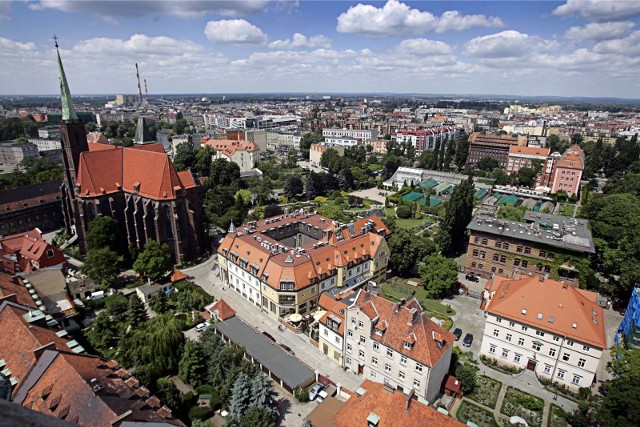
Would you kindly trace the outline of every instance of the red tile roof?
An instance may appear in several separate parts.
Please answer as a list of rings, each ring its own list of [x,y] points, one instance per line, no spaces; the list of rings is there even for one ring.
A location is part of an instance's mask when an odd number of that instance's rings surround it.
[[[383,384],[375,383],[366,379],[360,387],[367,391],[361,396],[355,395],[350,398],[343,407],[338,410],[332,420],[334,427],[356,427],[368,425],[367,420],[371,414],[375,414],[379,419],[376,427],[394,427],[398,426],[407,427],[464,427],[462,423],[448,416],[441,413],[430,407],[412,399],[407,400],[408,396],[399,391],[386,390]]]
[[[225,156],[230,157],[237,151],[245,151],[250,152],[257,151],[258,147],[256,143],[251,141],[220,140],[214,140],[207,137],[201,137],[201,144],[212,148],[217,152],[222,152]]]
[[[549,148],[543,148],[523,146],[509,146],[509,155],[521,155],[536,156],[549,157]]]
[[[34,309],[38,309],[27,288],[19,284],[13,282],[12,277],[6,273],[0,272],[0,305],[2,300],[3,299],[8,297],[11,295],[15,295],[12,300],[18,304]]]
[[[371,338],[396,351],[428,367],[433,367],[454,343],[454,336],[448,331],[424,316],[422,308],[417,300],[413,299],[401,305],[362,290],[349,310],[360,309],[371,319],[376,319],[376,325],[386,321],[386,329],[383,335],[372,334]],[[405,347],[405,343],[412,344],[411,348]]]
[[[568,284],[549,279],[540,278],[536,276],[517,280],[501,280],[490,287],[491,300],[486,309],[488,313],[509,319],[560,335],[565,335],[571,339],[601,348],[606,348],[605,321],[603,309],[596,304],[597,293],[579,289]]]
[[[219,319],[223,321],[228,319],[236,315],[236,313],[222,298],[216,302],[206,307],[207,311],[212,314],[216,314]]]
[[[174,283],[187,278],[188,276],[178,269],[174,267],[173,271],[170,275],[170,280],[173,284]]]

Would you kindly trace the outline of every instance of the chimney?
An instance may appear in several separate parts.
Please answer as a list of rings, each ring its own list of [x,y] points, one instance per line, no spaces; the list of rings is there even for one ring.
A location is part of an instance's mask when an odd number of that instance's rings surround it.
[[[569,286],[570,285],[566,282],[563,282],[563,289],[567,289]]]
[[[414,389],[412,389],[410,393],[406,396],[405,409],[405,411],[409,411],[410,404],[412,399],[413,399],[414,393]]]
[[[539,276],[539,282],[542,283],[543,283],[545,278],[543,277],[545,276]]]

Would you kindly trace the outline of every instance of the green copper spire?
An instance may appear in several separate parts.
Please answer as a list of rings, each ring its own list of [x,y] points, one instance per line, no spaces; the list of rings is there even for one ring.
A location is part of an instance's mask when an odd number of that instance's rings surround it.
[[[54,35],[55,45],[57,52],[59,73],[62,109],[63,110],[62,119],[63,121],[78,120],[78,117],[73,106],[72,102],[69,88],[58,48],[57,38]]]

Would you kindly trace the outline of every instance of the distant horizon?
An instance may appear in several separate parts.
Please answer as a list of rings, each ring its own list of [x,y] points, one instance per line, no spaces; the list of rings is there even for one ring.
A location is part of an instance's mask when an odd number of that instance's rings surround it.
[[[22,1],[0,0],[0,57],[2,61],[0,92],[10,95],[56,94],[59,85],[53,34],[57,40],[72,94],[137,93],[136,67],[138,63],[141,86],[148,85],[148,93],[165,94],[218,93],[350,93],[427,94],[450,93],[522,97],[578,97],[640,100],[640,4],[638,0],[431,1],[389,0],[308,1],[302,0],[170,1],[41,0]]]

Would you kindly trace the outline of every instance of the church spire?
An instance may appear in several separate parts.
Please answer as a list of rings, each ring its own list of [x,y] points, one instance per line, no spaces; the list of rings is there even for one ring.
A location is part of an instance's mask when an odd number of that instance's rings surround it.
[[[78,117],[73,106],[70,93],[69,87],[63,67],[58,47],[57,39],[54,35],[55,44],[57,55],[59,74],[61,96],[62,106],[62,121],[71,121],[78,120]]]

